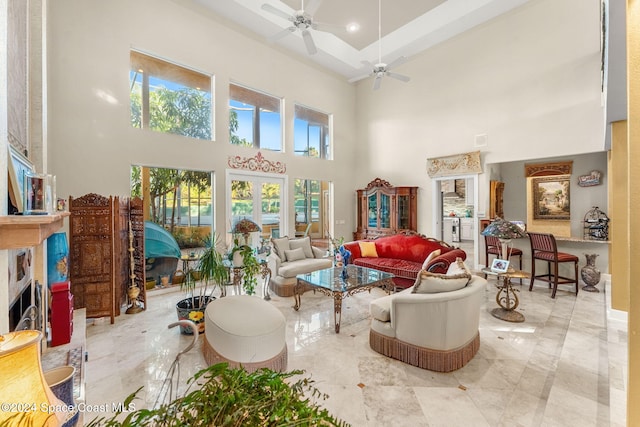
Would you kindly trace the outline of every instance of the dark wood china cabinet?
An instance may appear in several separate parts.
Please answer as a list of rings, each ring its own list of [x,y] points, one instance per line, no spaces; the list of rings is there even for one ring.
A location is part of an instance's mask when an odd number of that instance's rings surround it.
[[[369,239],[381,236],[399,233],[405,231],[417,231],[417,187],[394,187],[387,181],[377,178],[368,184],[365,188],[357,190],[357,228],[354,234],[354,240]]]

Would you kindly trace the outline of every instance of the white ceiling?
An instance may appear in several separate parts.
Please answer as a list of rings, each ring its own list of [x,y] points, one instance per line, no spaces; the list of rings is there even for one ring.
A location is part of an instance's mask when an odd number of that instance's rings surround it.
[[[401,56],[410,57],[418,53],[525,3],[530,0],[381,0],[381,43],[378,43],[379,19],[377,0],[322,0],[313,18],[314,22],[346,27],[348,23],[357,22],[361,30],[352,34],[345,31],[329,32],[310,30],[318,51],[315,55],[309,55],[299,30],[272,42],[298,55],[303,56],[330,70],[350,78],[360,75],[366,71],[361,61],[378,62],[380,49],[382,62],[391,62]],[[291,25],[290,21],[262,9],[262,5],[266,3],[289,14],[293,14],[301,8],[302,0],[190,0],[192,4],[197,4],[255,33],[266,40]],[[309,5],[314,0],[307,0],[304,4]]]

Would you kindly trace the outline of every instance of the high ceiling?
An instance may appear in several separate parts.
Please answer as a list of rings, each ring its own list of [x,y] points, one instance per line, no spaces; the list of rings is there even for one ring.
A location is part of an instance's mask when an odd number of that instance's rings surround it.
[[[379,2],[375,0],[321,0],[312,18],[313,23],[321,23],[343,28],[352,23],[357,23],[361,29],[353,33],[341,29],[329,32],[309,29],[318,52],[309,56],[300,31],[292,32],[272,42],[290,51],[296,55],[300,55],[348,78],[361,75],[365,70],[361,61],[378,62],[380,50],[382,62],[391,62],[401,56],[411,56],[504,13],[527,2],[529,0],[381,0],[381,14],[378,13]],[[263,5],[267,4],[289,15],[295,15],[301,9],[303,0],[182,0],[183,4],[193,3],[204,7],[267,40],[292,25],[291,21],[263,9]],[[305,8],[317,6],[316,0],[305,0]],[[379,22],[382,38],[378,42]]]

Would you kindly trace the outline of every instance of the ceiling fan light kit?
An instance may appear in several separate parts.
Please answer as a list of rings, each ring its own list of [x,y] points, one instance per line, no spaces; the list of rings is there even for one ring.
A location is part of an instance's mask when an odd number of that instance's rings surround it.
[[[304,0],[301,0],[301,9],[297,11],[292,15],[273,6],[267,3],[262,4],[261,8],[264,10],[291,22],[293,24],[285,29],[268,38],[271,43],[287,35],[295,32],[299,30],[302,37],[308,54],[313,55],[317,53],[317,48],[313,39],[310,29],[314,30],[327,32],[339,30],[345,30],[345,28],[329,24],[319,23],[313,21],[313,16],[321,4],[322,0],[311,0],[305,10]]]
[[[387,76],[405,82],[409,81],[410,77],[401,74],[390,72],[392,68],[406,62],[407,58],[403,56],[397,58],[389,64],[382,62],[381,43],[382,39],[381,30],[381,0],[378,0],[378,16],[379,20],[378,25],[378,63],[372,64],[368,61],[363,61],[363,64],[372,70],[370,73],[352,78],[348,80],[349,83],[353,83],[371,76],[375,76],[373,86],[373,90],[376,90],[380,88],[382,77]]]

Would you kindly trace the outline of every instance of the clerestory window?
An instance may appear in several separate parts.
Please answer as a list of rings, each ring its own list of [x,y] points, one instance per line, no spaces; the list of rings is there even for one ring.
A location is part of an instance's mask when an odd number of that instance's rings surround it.
[[[295,104],[294,131],[294,150],[296,155],[326,159],[331,159],[330,144],[331,146],[330,128],[331,116],[329,115],[301,105]]]
[[[282,151],[282,129],[281,108],[282,100],[274,96],[232,83],[229,87],[229,120],[230,142],[235,145],[246,146],[274,151]]]
[[[212,76],[132,50],[130,54],[130,90],[131,124],[135,127],[196,138],[209,140],[213,139],[213,117]]]

